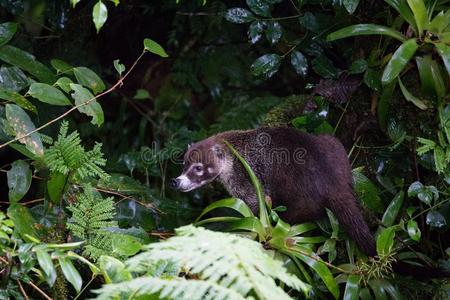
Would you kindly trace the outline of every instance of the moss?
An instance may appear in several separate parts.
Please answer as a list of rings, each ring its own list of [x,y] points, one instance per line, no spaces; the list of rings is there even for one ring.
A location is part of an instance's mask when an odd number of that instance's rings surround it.
[[[291,125],[291,121],[296,117],[303,114],[305,108],[308,102],[314,98],[310,95],[292,95],[287,97],[286,97],[285,101],[278,105],[268,112],[263,122],[263,126],[272,127],[286,127]]]

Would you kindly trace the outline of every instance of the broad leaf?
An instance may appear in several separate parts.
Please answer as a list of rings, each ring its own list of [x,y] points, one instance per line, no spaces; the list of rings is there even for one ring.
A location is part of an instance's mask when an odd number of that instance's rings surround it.
[[[84,67],[77,67],[73,69],[74,73],[75,76],[79,84],[80,84],[91,89],[95,95],[105,90],[105,85],[101,79],[95,72],[88,68]]]
[[[398,82],[403,95],[407,101],[412,102],[414,105],[422,110],[426,110],[428,108],[424,101],[415,96],[411,94],[403,84],[400,78],[398,78]]]
[[[417,26],[412,12],[409,6],[406,1],[407,0],[385,0],[385,2],[389,4],[392,7],[397,10],[398,13],[402,16],[404,20],[410,24],[417,33]]]
[[[366,206],[374,212],[379,213],[383,212],[384,207],[380,197],[378,188],[364,175],[360,169],[354,169],[352,172],[355,189],[359,200],[361,200],[364,204]]]
[[[407,39],[403,34],[388,27],[380,25],[372,24],[359,24],[355,25],[352,25],[336,31],[332,33],[327,36],[327,41],[333,41],[335,40],[353,36],[366,35],[385,35],[390,36],[403,42]]]
[[[251,71],[254,76],[264,76],[265,78],[269,78],[273,76],[278,70],[279,67],[281,63],[281,57],[277,54],[266,54],[262,56],[255,60],[251,66]]]
[[[123,64],[119,63],[121,62],[117,59],[113,61],[114,68],[115,68],[119,75],[120,77],[122,74],[125,70],[125,66]]]
[[[348,276],[345,289],[343,300],[357,300],[359,297],[359,282],[361,278],[361,276],[359,275],[353,274]]]
[[[17,30],[17,23],[10,22],[7,22],[0,24],[0,46],[2,46],[10,41],[12,37],[13,37]]]
[[[104,116],[103,111],[100,105],[94,98],[94,96],[89,90],[78,84],[70,84],[70,86],[73,91],[71,95],[75,102],[76,106],[82,105],[78,109],[80,112],[92,117],[91,123],[98,126],[102,125],[104,121]]]
[[[47,182],[47,189],[50,200],[54,203],[59,203],[63,194],[67,180],[67,176],[63,174],[58,172],[55,172],[50,174],[50,178]]]
[[[2,89],[0,89],[0,99],[2,99],[16,103],[18,105],[23,108],[33,112],[37,113],[36,107],[22,95],[16,92]]]
[[[267,27],[265,33],[267,39],[272,45],[278,42],[280,39],[282,35],[282,28],[280,24],[280,23],[273,21],[267,23]]]
[[[353,61],[348,71],[349,74],[359,74],[365,72],[368,66],[368,64],[366,60],[362,59],[358,59],[358,60]]]
[[[291,55],[291,63],[295,70],[297,74],[298,74],[304,77],[307,75],[308,71],[308,63],[306,58],[300,51],[294,50]]]
[[[101,256],[98,262],[101,270],[103,271],[103,275],[105,279],[106,283],[116,283],[130,280],[132,279],[132,275],[126,268],[124,263],[117,259],[109,256]]]
[[[58,260],[61,268],[63,272],[64,276],[71,284],[77,292],[78,294],[81,290],[82,284],[82,279],[79,273],[75,268],[72,262],[69,258],[65,257],[58,257]]]
[[[145,50],[160,56],[161,57],[168,57],[168,55],[162,46],[161,46],[156,42],[148,38],[144,39],[144,48]]]
[[[74,67],[70,65],[64,61],[63,61],[59,59],[52,59],[50,62],[50,63],[57,72],[58,74],[63,73],[65,73],[71,71],[73,68]]]
[[[443,43],[438,43],[434,45],[437,48],[438,52],[442,58],[443,61],[449,75],[450,75],[450,46]]]
[[[391,202],[383,215],[382,219],[382,223],[385,227],[389,227],[393,225],[398,214],[403,203],[404,197],[404,192],[400,190],[395,196]]]
[[[313,71],[324,78],[336,79],[338,77],[339,71],[333,64],[331,60],[326,57],[325,55],[322,55],[312,60],[312,67]]]
[[[15,66],[8,67],[4,66],[0,66],[0,88],[11,91],[19,92],[30,84],[30,80],[21,69]]]
[[[236,198],[227,198],[212,203],[206,207],[198,217],[197,216],[196,222],[197,222],[205,215],[215,209],[220,208],[226,208],[231,209],[238,212],[244,217],[252,217],[253,215],[252,211],[250,209],[246,203],[240,199]]]
[[[420,241],[421,233],[420,228],[419,230],[417,222],[413,220],[409,220],[407,224],[407,231],[410,238],[416,241]]]
[[[62,90],[67,93],[69,93],[71,90],[70,84],[74,82],[69,78],[67,77],[61,77],[56,81],[55,85],[59,87]]]
[[[429,212],[428,211],[426,218],[426,223],[431,226],[437,228],[441,228],[446,226],[447,225],[446,220],[442,214],[438,211],[437,210],[433,210]]]
[[[67,105],[71,105],[71,103],[65,95],[58,89],[50,85],[43,83],[33,83],[30,87],[28,94],[42,102],[54,105],[63,106]]]
[[[141,244],[134,236],[118,234],[113,236],[112,243],[112,250],[114,254],[117,254],[121,256],[131,256],[135,254],[141,250],[142,246]]]
[[[425,28],[427,28],[428,24],[428,19],[427,10],[425,6],[425,4],[423,0],[407,0],[407,2],[411,9],[413,13],[418,31],[419,36],[422,36],[422,33]]]
[[[392,57],[389,62],[385,68],[381,79],[383,84],[385,85],[390,83],[397,78],[401,72],[405,67],[415,53],[418,47],[418,45],[415,38],[406,41],[395,51]]]
[[[108,11],[106,5],[100,0],[94,5],[93,9],[92,14],[93,21],[95,25],[97,32],[98,33],[103,26],[107,19],[108,15]]]
[[[31,185],[32,173],[28,163],[22,160],[18,160],[14,162],[13,161],[11,169],[7,173],[7,180],[9,191],[9,199],[10,203],[15,203],[22,199],[23,197],[28,191]]]
[[[50,286],[54,286],[53,285],[56,279],[56,271],[51,258],[49,254],[44,250],[39,248],[35,248],[34,251],[35,251],[38,262],[41,268],[44,272],[46,276],[45,276],[47,281]]]
[[[445,13],[442,11],[436,15],[430,23],[428,27],[429,30],[435,33],[441,34],[450,24],[450,9],[448,9]]]
[[[36,78],[41,82],[49,84],[53,84],[56,80],[55,75],[51,70],[41,63],[37,61],[33,55],[18,48],[8,45],[0,47],[0,59],[7,63],[18,67],[26,71],[32,75]]]
[[[349,14],[353,14],[356,10],[360,1],[358,0],[343,0],[342,2],[345,8]]]
[[[25,137],[24,136],[35,129],[35,125],[33,123],[30,118],[23,109],[18,106],[14,104],[6,104],[6,118],[10,127],[17,138],[21,138],[18,141],[26,145],[27,149],[31,151],[34,155],[39,156],[43,156],[43,145],[40,136],[37,132],[34,133],[29,136]]]
[[[396,228],[396,226],[391,226],[393,227],[384,228],[378,236],[377,238],[376,245],[378,255],[382,256],[390,254],[392,250],[392,248],[394,244],[394,240]]]
[[[246,2],[252,12],[258,15],[265,17],[270,17],[271,15],[271,11],[270,13],[271,8],[267,1],[263,0],[246,0]]]
[[[239,24],[243,23],[247,23],[252,21],[256,19],[254,15],[249,11],[243,8],[231,8],[226,11],[225,15],[225,19],[230,22]]]
[[[227,230],[232,231],[247,231],[252,232],[257,234],[259,239],[261,242],[266,241],[266,231],[263,225],[259,219],[255,217],[245,217],[231,223]]]
[[[266,22],[264,21],[257,20],[253,22],[252,22],[249,27],[248,32],[247,31],[249,41],[253,44],[257,43],[261,38],[263,33],[266,26]]]
[[[37,235],[35,227],[35,221],[27,208],[19,203],[15,203],[10,205],[7,210],[7,214],[9,218],[13,220],[14,226],[14,230],[26,241],[32,241],[28,236],[30,236],[35,239]]]

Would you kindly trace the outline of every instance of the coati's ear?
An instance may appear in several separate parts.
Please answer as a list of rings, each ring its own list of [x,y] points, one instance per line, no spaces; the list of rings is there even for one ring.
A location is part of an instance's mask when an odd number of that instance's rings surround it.
[[[221,145],[217,144],[216,144],[214,145],[213,145],[211,149],[213,150],[217,157],[221,159],[224,158],[225,154],[223,149]]]
[[[194,144],[190,143],[188,145],[188,149]]]

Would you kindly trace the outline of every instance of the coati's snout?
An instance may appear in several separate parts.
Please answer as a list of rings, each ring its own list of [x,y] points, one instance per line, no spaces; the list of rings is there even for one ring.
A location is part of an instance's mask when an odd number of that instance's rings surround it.
[[[193,145],[189,147],[184,157],[183,164],[183,171],[181,175],[176,178],[171,179],[170,186],[183,192],[187,192],[202,186],[212,181],[218,177],[222,171],[223,159],[223,153],[220,146],[213,143],[209,143],[202,142]]]

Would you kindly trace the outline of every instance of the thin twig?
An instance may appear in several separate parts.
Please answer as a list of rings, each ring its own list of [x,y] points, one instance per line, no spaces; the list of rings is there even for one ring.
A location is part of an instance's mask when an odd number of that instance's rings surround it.
[[[50,297],[37,286],[31,281],[26,283],[30,285],[38,292],[47,300],[54,300]]]
[[[41,126],[31,131],[24,135],[15,138],[5,143],[0,145],[0,149],[14,142],[18,141],[35,133],[62,119],[77,109],[88,104],[93,101],[113,91],[119,87],[123,86],[123,80],[126,79],[131,72],[146,52],[147,51],[143,51],[140,55],[135,61],[126,74],[117,81],[112,87],[107,90],[88,100],[80,104],[73,107],[64,113]]]
[[[24,289],[22,285],[19,280],[16,280],[16,281],[19,286],[19,288],[22,294],[26,300],[30,299],[29,298]]]

